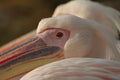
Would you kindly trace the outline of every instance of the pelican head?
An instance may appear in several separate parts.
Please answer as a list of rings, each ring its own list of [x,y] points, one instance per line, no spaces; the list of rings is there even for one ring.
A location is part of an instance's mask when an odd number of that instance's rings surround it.
[[[37,31],[38,36],[40,35],[42,40],[49,46],[53,45],[55,46],[59,46],[62,50],[63,48],[65,58],[76,57],[89,57],[100,58],[104,58],[114,60],[120,59],[118,58],[117,58],[119,54],[115,47],[114,42],[114,38],[113,40],[111,36],[112,34],[102,25],[98,24],[94,22],[83,19],[76,16],[71,15],[67,14],[68,15],[63,15],[51,18],[44,19],[39,23]],[[59,37],[57,36],[60,33],[63,35]],[[61,44],[62,43],[64,44]],[[64,46],[61,46],[62,45]],[[81,54],[78,54],[79,53]]]
[[[60,59],[74,57],[84,57],[97,58],[101,58],[113,60],[119,60],[119,58],[120,54],[118,53],[116,48],[114,44],[114,39],[112,38],[111,37],[112,34],[102,25],[96,23],[91,21],[80,18],[76,16],[70,15],[60,15],[60,16],[49,18],[48,18],[41,20],[38,26],[36,34],[33,38],[31,38],[28,40],[13,47],[2,53],[0,53],[0,78],[4,80],[5,80],[12,77],[20,75],[29,71],[37,67]],[[10,74],[11,72],[11,76]]]

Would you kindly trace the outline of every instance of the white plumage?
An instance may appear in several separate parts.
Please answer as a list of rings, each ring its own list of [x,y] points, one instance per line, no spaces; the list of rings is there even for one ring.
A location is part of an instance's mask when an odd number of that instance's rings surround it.
[[[37,37],[39,37],[45,42],[47,46],[55,46],[59,47],[63,50],[64,54],[64,58],[68,58],[70,59],[65,59],[60,61],[54,62],[38,68],[32,71],[26,75],[22,78],[19,80],[119,80],[120,78],[120,63],[116,61],[120,60],[119,46],[119,41],[117,41],[118,37],[118,31],[120,31],[120,13],[116,10],[114,9],[89,0],[74,0],[64,5],[60,5],[55,11],[52,18],[43,19],[40,23],[37,30]],[[69,32],[70,30],[70,36],[68,40],[60,40],[66,43],[56,42],[58,41],[53,40],[49,34],[53,34],[52,38],[54,38],[54,34],[53,33],[58,31],[62,31],[62,29],[64,33],[64,29],[65,30]],[[73,14],[71,15],[62,15],[63,14]],[[117,45],[118,51],[116,48],[116,43]],[[62,32],[62,36],[65,36]],[[96,59],[98,58],[103,58],[101,59]],[[115,61],[110,61],[112,60],[117,60]],[[60,15],[62,16],[58,16],[58,15]],[[41,36],[42,33],[42,38]],[[58,38],[55,39],[57,40]],[[49,39],[47,40],[44,39]]]
[[[79,57],[93,57],[104,58],[112,60],[120,60],[120,54],[117,49],[116,46],[116,39],[112,37],[112,33],[104,26],[95,22],[88,20],[72,15],[63,15],[59,16],[50,18],[43,19],[42,22],[41,20],[38,26],[37,33],[42,33],[40,32],[47,30],[45,29],[54,28],[69,30],[71,34],[70,33],[70,37],[67,41],[64,47],[64,52],[66,57],[72,57],[70,56]],[[49,33],[48,36],[50,36]],[[54,45],[54,40],[53,43]],[[80,54],[77,54],[78,53]]]
[[[110,30],[111,33],[114,34],[115,39],[116,38],[120,37],[118,35],[118,31],[120,31],[120,12],[110,7],[106,6],[103,5],[96,2],[95,2],[88,0],[73,0],[65,4],[63,4],[57,7],[53,15],[53,16],[57,16],[63,14],[70,14],[81,17],[82,18],[96,22],[97,22],[104,25],[108,30]]]
[[[120,78],[120,63],[116,61],[111,61],[114,60],[119,60],[120,55],[113,44],[112,40],[114,40],[115,39],[110,36],[111,32],[109,35],[109,30],[103,29],[105,28],[104,26],[91,21],[87,20],[71,15],[62,15],[56,17],[44,19],[40,22],[37,30],[37,34],[39,35],[43,33],[43,32],[46,33],[45,36],[48,40],[52,39],[53,41],[53,45],[55,46],[53,38],[55,37],[50,38],[52,37],[48,34],[54,33],[53,31],[48,33],[47,35],[47,31],[54,29],[56,29],[56,32],[60,30],[59,29],[69,30],[70,32],[70,37],[65,44],[64,48],[64,57],[69,59],[66,59],[48,64],[44,66],[36,68],[36,69],[30,72],[21,78],[20,80],[119,80]],[[94,44],[97,40],[98,42]],[[99,43],[99,45],[96,44]],[[100,58],[102,59],[97,59]],[[109,59],[111,60],[106,60]]]
[[[66,59],[59,61],[54,62],[41,67],[39,67],[34,70],[30,72],[21,79],[19,80],[119,80],[120,78],[120,64],[119,62],[111,61],[103,59],[91,58],[68,58],[70,59]]]

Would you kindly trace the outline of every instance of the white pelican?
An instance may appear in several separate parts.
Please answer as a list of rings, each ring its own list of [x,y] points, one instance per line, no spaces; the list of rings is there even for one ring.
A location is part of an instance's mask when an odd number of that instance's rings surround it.
[[[40,34],[40,36],[45,43],[49,46],[58,46],[63,49],[64,49],[65,57],[70,57],[71,55],[75,57],[87,57],[104,58],[114,60],[120,60],[119,58],[120,56],[120,52],[119,54],[114,43],[116,39],[112,38],[112,33],[108,30],[104,26],[99,24],[95,22],[84,19],[81,18],[76,16],[67,14],[68,15],[63,15],[56,17],[44,19],[41,21],[40,22],[38,26],[37,31],[38,37]],[[61,35],[59,36],[63,38],[58,38],[60,37],[56,34]],[[76,54],[79,53],[81,54]],[[64,48],[63,46],[64,44]],[[53,36],[50,36],[51,35]],[[75,54],[72,54],[73,53]]]
[[[120,62],[112,61],[103,59],[91,58],[71,58],[62,60],[54,62],[53,62],[44,66],[36,68],[36,69],[30,72],[21,78],[20,80],[119,80],[120,78]]]
[[[116,10],[107,6],[102,5],[96,2],[95,2],[88,0],[73,0],[65,4],[63,4],[57,7],[53,15],[54,16],[52,17],[57,16],[61,14],[72,14],[88,20],[91,20],[97,22],[106,26],[108,30],[110,30],[113,34],[114,36],[113,37],[118,39],[119,35],[118,37],[118,31],[120,31],[120,12],[119,12]],[[11,43],[6,45],[6,46],[1,47],[0,53],[1,52],[2,52],[10,48],[11,47],[17,45],[15,44],[23,41],[30,38],[28,37],[31,37],[31,34],[33,37],[33,33],[35,33],[36,30],[34,30],[34,32],[28,34],[27,35],[27,39],[26,37],[26,36],[25,36],[21,38],[18,39],[20,40],[14,40],[13,42],[9,42]],[[118,50],[120,46],[120,42],[118,40],[117,44]]]
[[[31,70],[37,67],[45,64],[51,62],[61,59],[65,58],[78,57],[83,58],[81,57],[94,58],[100,58],[119,61],[120,59],[120,52],[119,54],[114,43],[116,39],[115,39],[111,37],[112,33],[107,30],[104,26],[92,21],[87,20],[80,18],[76,16],[70,15],[63,15],[59,16],[50,18],[44,19],[40,22],[38,26],[37,33],[33,38],[29,39],[29,40],[19,44],[12,48],[7,50],[7,51],[0,53],[0,79],[3,80],[9,79],[12,77],[18,76]]]
[[[64,47],[65,54],[64,52],[65,58],[70,57],[84,57],[82,56],[89,57],[95,57],[95,52],[96,53],[97,53],[96,57],[100,57],[100,55],[99,54],[103,53],[105,54],[109,53],[108,51],[99,53],[99,49],[97,52],[91,51],[92,50],[94,50],[98,48],[101,50],[100,48],[104,49],[106,47],[102,48],[103,46],[100,45],[101,43],[98,45],[102,47],[96,47],[95,46],[93,41],[96,41],[100,39],[101,42],[105,40],[101,39],[100,38],[107,38],[107,35],[106,37],[102,35],[101,36],[99,31],[96,31],[100,28],[104,28],[102,26],[95,24],[97,23],[92,23],[95,25],[90,25],[92,24],[82,19],[79,21],[76,16],[76,19],[75,20],[75,16],[67,15],[64,16],[55,18],[52,18],[46,19],[40,22],[39,27],[38,25],[37,33],[38,33],[42,34],[40,35],[43,40],[44,41],[50,46],[58,46],[62,48],[63,48],[62,43],[60,42],[62,42],[65,44]],[[119,80],[120,78],[120,64],[119,62],[111,61],[103,59],[87,58],[70,58],[68,59],[67,59],[51,63],[44,66],[38,68],[30,72],[21,78],[20,80]],[[63,29],[69,30],[71,35],[67,42],[65,38],[65,40],[60,40],[61,39],[63,35],[63,39],[66,37],[67,37],[68,33],[66,31],[62,30],[61,31],[61,27]],[[91,49],[91,50],[87,51],[88,50],[86,49],[91,47],[95,47]],[[90,27],[95,29],[86,28],[89,26],[92,26]],[[105,35],[103,30],[105,29],[101,29],[100,31],[103,31],[103,34]],[[107,58],[110,59],[110,55],[109,58],[108,58],[106,54],[106,57]],[[79,29],[77,25],[79,25],[80,28]],[[58,32],[60,36],[57,36]],[[94,54],[94,56],[89,56],[93,54]],[[88,38],[88,42],[83,42],[86,41],[87,41]],[[80,46],[79,47],[76,48],[76,46]],[[94,31],[95,31],[95,33],[91,32]],[[76,40],[79,39],[79,42]],[[74,34],[74,30],[76,31]],[[55,36],[57,37],[59,38],[55,38]],[[95,38],[93,39],[91,40],[91,38]],[[107,31],[106,34],[108,34]],[[66,44],[64,42],[66,41],[66,43]],[[73,23],[75,24],[70,24]],[[49,39],[51,38],[52,40]],[[88,44],[91,43],[93,44]],[[104,58],[105,58],[105,57],[101,57]],[[97,38],[98,36],[99,38]],[[75,43],[77,42],[77,44]],[[61,43],[62,45],[60,45]],[[97,56],[98,54],[99,56]],[[85,23],[87,24],[84,24]],[[96,27],[93,27],[94,26]],[[75,28],[77,29],[74,29]],[[97,35],[94,35],[95,34]],[[54,36],[51,36],[52,35]],[[92,36],[93,35],[95,36]],[[73,39],[75,40],[72,40]],[[80,45],[79,44],[80,42]],[[85,44],[82,44],[83,43]],[[91,45],[93,46],[90,46]],[[111,56],[112,58],[112,55]]]
[[[118,31],[120,31],[120,12],[112,8],[98,3],[90,0],[73,0],[65,4],[63,4],[57,7],[53,15],[53,16],[57,16],[63,14],[70,14],[78,16],[85,19],[94,21],[99,23],[105,25],[106,28],[111,31],[111,33],[115,34],[113,35],[115,36],[113,37],[118,39],[119,35],[118,36]]]

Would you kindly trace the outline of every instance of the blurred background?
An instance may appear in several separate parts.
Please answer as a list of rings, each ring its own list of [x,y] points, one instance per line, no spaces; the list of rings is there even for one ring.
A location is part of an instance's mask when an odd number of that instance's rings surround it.
[[[66,3],[67,2],[71,0],[0,0],[0,45],[1,47],[4,43],[5,44],[14,39],[21,36],[22,35],[31,31],[32,30],[36,29],[39,21],[43,18],[50,17],[53,13],[55,8],[60,4]],[[120,10],[120,0],[93,0],[112,7],[118,10]]]

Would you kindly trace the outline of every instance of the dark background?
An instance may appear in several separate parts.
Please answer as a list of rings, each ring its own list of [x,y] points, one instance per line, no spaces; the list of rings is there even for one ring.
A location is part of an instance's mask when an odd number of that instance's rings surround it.
[[[68,0],[0,0],[0,46],[18,37],[19,37],[24,34],[31,31],[32,30],[37,28],[38,23],[42,18],[49,17],[53,14],[54,10],[56,7],[57,5],[70,1]],[[120,0],[93,0],[112,7],[118,10],[120,10]]]

